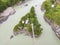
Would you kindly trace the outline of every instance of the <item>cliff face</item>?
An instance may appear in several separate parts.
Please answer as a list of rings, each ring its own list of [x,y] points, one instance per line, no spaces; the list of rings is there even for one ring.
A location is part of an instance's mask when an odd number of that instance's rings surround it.
[[[16,12],[14,8],[10,7],[8,8],[4,11],[1,13],[0,14],[0,24],[7,20],[9,16],[15,13]]]
[[[9,16],[15,13],[16,12],[14,8],[13,7],[15,4],[18,5],[17,3],[21,4],[22,3],[26,0],[0,0],[0,24],[7,20]]]
[[[59,14],[60,10],[60,6],[55,0],[54,3],[51,3],[51,1],[47,1],[47,0],[42,4],[42,8],[40,9],[44,9],[41,11],[45,11],[45,13],[44,17],[45,21],[49,24],[55,33],[58,38],[60,39],[60,12]],[[50,4],[47,4],[48,3]],[[53,6],[53,7],[52,8],[52,6]]]
[[[55,33],[58,38],[60,39],[60,26],[55,24],[45,16],[44,17],[45,21],[50,25],[52,29]]]

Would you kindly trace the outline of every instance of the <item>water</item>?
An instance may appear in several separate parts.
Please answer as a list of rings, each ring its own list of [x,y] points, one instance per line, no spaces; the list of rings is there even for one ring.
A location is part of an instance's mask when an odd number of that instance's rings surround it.
[[[36,44],[37,45],[60,45],[60,41],[55,35],[51,28],[48,24],[49,23],[46,23],[43,17],[44,16],[44,12],[43,12],[40,10],[41,6],[41,5],[44,0],[30,0],[32,1],[28,1],[28,2],[23,4],[20,6],[15,7],[16,11],[16,13],[8,18],[9,19],[2,24],[0,24],[0,45],[33,45],[33,39],[31,37],[22,35],[15,36],[14,38],[10,39],[10,36],[13,35],[13,30],[14,26],[18,23],[22,16],[23,16],[27,13],[28,13],[32,5],[33,6],[34,6],[36,11],[36,12],[39,22],[42,26],[41,27],[43,28],[43,32],[41,36],[37,39],[35,40]],[[25,4],[28,4],[28,6],[25,6]],[[37,6],[36,8],[35,6],[36,4]]]

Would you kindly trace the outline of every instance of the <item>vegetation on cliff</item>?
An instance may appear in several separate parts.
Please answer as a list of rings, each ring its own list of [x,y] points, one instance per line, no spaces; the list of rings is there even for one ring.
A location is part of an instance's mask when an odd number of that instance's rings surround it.
[[[46,11],[45,14],[46,17],[53,22],[54,22],[58,25],[60,25],[60,3],[59,5],[60,1],[59,3],[58,0],[47,0],[45,1],[44,1],[42,5],[42,9],[44,9]]]
[[[42,28],[41,28],[41,25],[39,23],[37,19],[37,18],[35,13],[34,7],[31,8],[30,12],[25,15],[26,15],[22,17],[18,24],[14,27],[14,29],[13,29],[16,32],[19,30],[19,27],[22,27],[23,30],[26,27],[28,31],[29,32],[32,33],[32,27],[31,27],[31,23],[33,23],[33,27],[34,27],[34,34],[39,36],[42,33]],[[26,23],[26,21],[28,19],[28,23]],[[24,21],[24,22],[23,22]],[[23,22],[23,23],[22,22]]]

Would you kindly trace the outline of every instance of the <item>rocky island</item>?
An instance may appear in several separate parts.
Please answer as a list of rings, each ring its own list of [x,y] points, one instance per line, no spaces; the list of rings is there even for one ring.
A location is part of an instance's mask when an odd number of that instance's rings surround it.
[[[29,14],[28,12],[25,16],[23,16],[17,25],[16,24],[13,30],[13,32],[15,36],[19,34],[25,34],[25,35],[33,37],[32,30],[32,22],[33,24],[34,34],[36,38],[40,36],[42,32],[42,30],[41,26],[38,21],[35,13],[34,7],[31,7],[30,12],[29,10]]]
[[[60,0],[47,0],[43,2],[41,9],[43,11],[45,11],[44,18],[46,22],[50,25],[58,38],[60,39]]]
[[[0,24],[7,20],[8,17],[16,12],[14,8],[13,8],[15,4],[20,3],[21,3],[26,0],[0,0]]]

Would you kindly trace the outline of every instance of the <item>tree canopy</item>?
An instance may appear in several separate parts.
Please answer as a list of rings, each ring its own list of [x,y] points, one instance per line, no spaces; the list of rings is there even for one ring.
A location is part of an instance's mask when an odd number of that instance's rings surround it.
[[[0,0],[0,12],[2,12],[8,7],[12,6],[17,3],[23,0]]]
[[[37,19],[37,18],[35,13],[34,7],[31,7],[31,9],[29,13],[27,13],[26,15],[21,18],[21,20],[19,22],[20,27],[23,27],[24,28],[24,27],[27,27],[28,30],[28,32],[32,33],[32,28],[31,25],[33,23],[33,27],[34,27],[34,34],[39,36],[42,33],[42,28],[40,27],[41,25],[39,23]],[[28,17],[29,21],[27,24],[24,23],[24,24],[22,23],[23,20],[25,22],[27,20]],[[15,30],[19,31],[17,30],[18,29],[17,26],[14,27],[14,32]],[[17,28],[17,29],[16,28]]]
[[[43,9],[44,7],[46,11],[45,14],[45,16],[50,20],[54,22],[58,25],[60,25],[60,4],[57,4],[59,3],[54,0],[50,0],[51,1],[47,0],[42,4]],[[54,1],[54,5],[53,3],[54,7],[52,9],[51,5],[52,7],[52,2]]]

